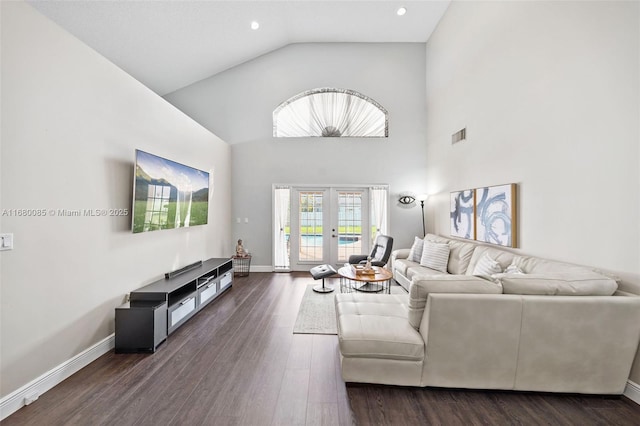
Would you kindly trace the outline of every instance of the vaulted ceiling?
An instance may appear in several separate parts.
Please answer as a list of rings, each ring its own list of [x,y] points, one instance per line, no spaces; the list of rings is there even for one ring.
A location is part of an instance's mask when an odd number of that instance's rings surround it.
[[[288,1],[262,0],[258,1],[176,0],[127,1],[123,0],[102,1],[98,0],[69,1],[51,0],[26,0],[35,8],[160,95],[164,95],[254,58],[292,43],[315,42],[426,42],[449,5],[450,0],[370,1],[351,0],[333,1],[306,0]],[[399,16],[396,11],[401,7],[406,7],[406,14]],[[258,30],[250,29],[253,21],[259,24]]]

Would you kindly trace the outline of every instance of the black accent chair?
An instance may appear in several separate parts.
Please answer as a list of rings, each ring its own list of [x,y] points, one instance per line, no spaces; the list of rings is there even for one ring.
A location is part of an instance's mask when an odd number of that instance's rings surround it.
[[[368,256],[371,256],[372,262],[371,261],[372,266],[377,266],[384,267],[387,263],[391,254],[393,246],[393,238],[385,235],[378,235],[376,238],[375,243],[370,254],[368,255],[351,255],[349,258],[349,264],[365,264]]]

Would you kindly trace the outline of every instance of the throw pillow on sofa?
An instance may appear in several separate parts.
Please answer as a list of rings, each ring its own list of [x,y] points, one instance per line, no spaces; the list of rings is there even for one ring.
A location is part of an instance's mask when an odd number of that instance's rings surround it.
[[[518,266],[514,263],[513,263],[509,265],[504,271],[505,274],[525,274],[525,272]]]
[[[515,259],[514,262],[507,267],[506,267],[504,271],[500,273],[496,273],[491,275],[492,280],[498,283],[501,283],[500,279],[506,276],[521,275],[526,275],[526,274],[519,266],[515,264]]]
[[[447,267],[449,258],[450,248],[448,244],[444,243],[438,243],[428,240],[424,240],[422,256],[421,255],[420,265],[445,273],[447,273]]]
[[[475,267],[472,275],[481,276],[489,276],[500,273],[502,272],[502,268],[499,262],[490,257],[486,252],[480,259],[477,263]]]
[[[419,263],[421,260],[423,249],[423,240],[416,236],[415,238],[414,236],[414,242],[410,250],[407,260],[413,261]]]

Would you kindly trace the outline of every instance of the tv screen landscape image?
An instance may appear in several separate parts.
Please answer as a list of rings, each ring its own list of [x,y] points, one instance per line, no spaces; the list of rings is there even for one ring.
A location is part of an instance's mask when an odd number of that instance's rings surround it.
[[[209,173],[136,149],[132,229],[134,233],[194,226],[207,224],[208,216],[209,184]]]

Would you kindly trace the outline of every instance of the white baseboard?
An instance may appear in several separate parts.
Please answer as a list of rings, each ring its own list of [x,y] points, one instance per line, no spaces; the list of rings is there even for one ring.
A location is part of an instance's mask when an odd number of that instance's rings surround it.
[[[250,268],[250,272],[273,272],[273,266],[269,265],[252,265]]]
[[[49,371],[27,384],[1,399],[0,402],[0,421],[12,414],[24,406],[26,398],[35,399],[87,365],[114,348],[115,342],[115,334],[111,335]]]
[[[625,396],[633,401],[637,404],[640,405],[640,385],[630,380],[628,380],[625,388],[624,395]]]

